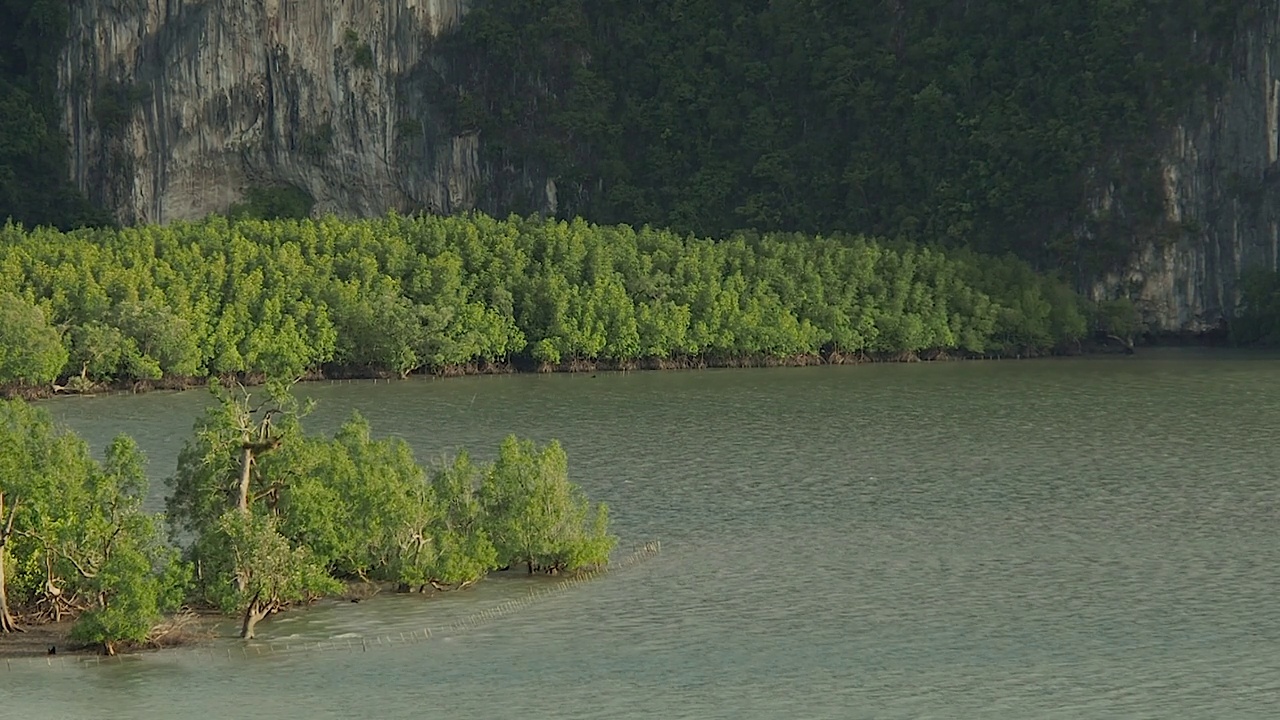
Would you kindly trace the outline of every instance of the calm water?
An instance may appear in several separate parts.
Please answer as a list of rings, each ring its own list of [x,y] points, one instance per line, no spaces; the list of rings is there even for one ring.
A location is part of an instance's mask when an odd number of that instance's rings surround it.
[[[506,432],[564,441],[575,479],[595,498],[609,501],[623,546],[660,538],[664,552],[646,563],[550,597],[489,626],[391,648],[212,659],[210,652],[175,650],[104,665],[0,666],[0,716],[20,718],[104,717],[795,718],[1273,717],[1280,706],[1280,461],[1280,360],[1258,356],[1163,351],[1130,358],[609,375],[531,376],[303,386],[320,404],[309,426],[330,431],[354,408],[368,416],[376,431],[403,435],[425,459],[465,447],[487,458]],[[495,581],[447,598],[381,597],[359,605],[333,603],[269,620],[259,628],[264,639],[324,640],[434,625],[526,590],[526,581]],[[206,395],[191,393],[59,400],[47,406],[100,447],[116,432],[132,433],[153,457],[152,475],[163,478]]]

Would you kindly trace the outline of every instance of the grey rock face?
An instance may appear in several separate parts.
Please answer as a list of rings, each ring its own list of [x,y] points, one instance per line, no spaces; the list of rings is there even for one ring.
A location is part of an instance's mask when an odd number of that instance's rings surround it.
[[[484,168],[477,133],[452,135],[440,109],[433,41],[465,13],[465,0],[90,0],[71,5],[71,30],[59,69],[74,182],[126,222],[169,222],[224,211],[254,186],[296,185],[316,199],[315,212],[364,217],[392,210],[448,213],[478,207],[500,214],[515,206],[556,210],[556,181],[527,168]],[[1238,306],[1238,274],[1251,267],[1276,268],[1280,239],[1280,0],[1258,0],[1262,11],[1232,40],[1225,85],[1193,99],[1191,110],[1166,133],[1158,159],[1166,225],[1178,231],[1142,240],[1124,269],[1090,281],[1085,289],[1096,298],[1131,296],[1153,330],[1200,332],[1217,326]],[[1095,214],[1112,211],[1114,186],[1101,188],[1090,209]]]
[[[1228,51],[1229,66],[1223,87],[1206,90],[1193,100],[1192,107],[1168,132],[1158,159],[1163,186],[1163,206],[1167,226],[1179,231],[1140,242],[1125,271],[1101,277],[1088,289],[1096,299],[1129,295],[1153,330],[1172,332],[1201,332],[1215,328],[1233,314],[1240,301],[1237,285],[1240,272],[1254,268],[1276,269],[1280,237],[1280,167],[1277,163],[1280,129],[1280,2],[1265,0],[1256,19],[1239,28]],[[1108,204],[1105,194],[1096,205],[1104,209]]]
[[[449,212],[474,206],[480,176],[476,135],[449,136],[432,98],[431,45],[442,30],[456,24],[465,9],[465,0],[254,0],[102,0],[72,4],[71,36],[59,67],[75,183],[127,222],[163,222],[195,218],[226,209],[251,186],[295,185],[316,199],[315,212],[371,216],[391,209]]]

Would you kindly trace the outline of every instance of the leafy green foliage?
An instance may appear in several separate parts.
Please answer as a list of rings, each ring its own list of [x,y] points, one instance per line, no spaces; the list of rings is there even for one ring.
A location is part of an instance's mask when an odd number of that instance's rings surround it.
[[[209,387],[214,401],[195,422],[194,433],[180,450],[176,471],[167,481],[170,492],[166,499],[168,517],[175,535],[205,536],[220,528],[224,511],[229,507],[248,509],[256,501],[275,503],[281,490],[272,474],[263,469],[264,457],[302,437],[299,418],[309,412],[311,406],[300,404],[280,382],[267,383],[264,398],[258,401],[242,388],[229,388],[214,380]]]
[[[100,644],[106,653],[114,653],[117,643],[143,641],[164,612],[176,609],[183,598],[190,571],[164,543],[160,518],[142,512],[141,505],[147,491],[143,457],[133,441],[121,435],[108,449],[104,464],[93,461],[83,440],[55,426],[46,412],[16,401],[0,401],[0,615],[5,631],[12,629],[5,558],[17,559],[13,599],[20,605],[43,612],[49,619],[58,619],[66,609],[86,607],[73,628],[73,636],[84,642]]]
[[[329,570],[337,576],[399,580],[388,572],[400,552],[400,533],[408,527],[417,532],[434,511],[423,471],[402,439],[374,440],[367,422],[356,413],[331,440],[309,437],[269,458],[262,471],[275,477],[288,478],[282,492],[280,512],[282,532],[293,541],[309,545]]]
[[[254,405],[247,394],[234,394],[213,383],[215,402],[195,424],[195,433],[181,453],[168,500],[170,518],[198,572],[194,600],[243,615],[242,637],[252,637],[258,621],[288,606],[338,591],[340,580],[389,581],[404,589],[467,587],[499,566],[499,553],[490,537],[511,535],[513,528],[537,538],[536,554],[526,553],[538,566],[555,572],[605,564],[615,539],[607,533],[607,511],[601,506],[588,522],[589,507],[580,490],[568,482],[564,453],[556,444],[536,456],[547,470],[542,483],[516,487],[505,469],[532,446],[513,444],[494,466],[475,466],[465,453],[429,473],[417,463],[403,439],[375,439],[367,422],[356,413],[331,439],[303,434],[296,403],[282,396],[283,386],[275,385],[266,404]]]
[[[288,476],[270,463],[275,453],[303,441],[298,418],[310,408],[301,406],[280,383],[269,383],[265,400],[257,402],[241,388],[238,393],[215,382],[210,385],[215,401],[196,422],[194,436],[183,446],[175,474],[168,479],[170,493],[166,502],[175,531],[190,539],[185,551],[198,570],[194,590],[196,599],[226,611],[243,613],[242,637],[252,638],[257,621],[291,604],[335,592],[339,586],[326,572],[324,562],[305,544],[294,544],[278,531],[279,498],[292,478],[292,465],[284,465]]]
[[[14,600],[23,605],[32,605],[41,600],[48,600],[55,618],[59,610],[58,597],[63,592],[54,566],[60,559],[57,547],[76,522],[74,509],[83,496],[92,465],[87,448],[82,441],[56,427],[47,412],[34,408],[19,400],[0,401],[0,632],[15,628],[10,613],[10,575],[6,570],[6,559],[11,556],[17,560]]]
[[[153,377],[158,374],[158,367],[142,358],[135,344],[130,342],[119,328],[99,322],[89,322],[73,329],[69,341],[69,363],[67,369],[68,374],[78,365],[80,369],[79,381],[81,385],[89,385],[89,376],[102,381],[111,381],[123,376],[136,378]]]
[[[253,639],[255,622],[291,603],[310,600],[341,590],[340,583],[328,575],[306,546],[294,546],[276,531],[275,518],[229,510],[219,518],[218,534],[203,539],[205,543],[219,545],[221,551],[208,554],[222,582],[205,586],[214,589],[213,600],[226,612],[243,612],[245,618],[241,636],[246,639]]]
[[[99,125],[107,132],[118,132],[129,120],[140,103],[147,99],[148,93],[146,88],[132,84],[113,82],[101,86],[94,98],[94,115]]]
[[[0,280],[30,294],[0,298],[0,331],[13,334],[4,368],[10,381],[46,382],[55,375],[78,376],[83,383],[176,376],[213,377],[251,372],[292,379],[332,366],[397,373],[514,361],[556,364],[578,361],[635,362],[649,359],[775,357],[832,352],[901,354],[936,348],[992,353],[1048,350],[1078,340],[1089,309],[1062,283],[1035,273],[1023,260],[844,236],[742,233],[715,242],[654,229],[518,218],[500,221],[487,217],[392,217],[374,221],[227,221],[67,233],[8,225],[0,230]]]
[[[141,508],[148,486],[144,469],[145,459],[132,439],[121,435],[109,446],[103,466],[89,476],[82,510],[60,553],[79,575],[82,592],[94,599],[89,609],[80,615],[71,633],[76,640],[101,645],[107,654],[114,654],[116,642],[142,642],[164,613],[177,610],[183,600],[191,568],[178,560],[174,551],[165,544],[160,518],[144,513]]]
[[[264,464],[263,472],[284,479],[278,513],[281,533],[295,544],[308,546],[334,577],[390,581],[408,589],[426,586],[465,586],[477,581],[496,565],[495,552],[485,533],[486,520],[477,495],[482,471],[471,464],[466,455],[428,474],[415,460],[406,443],[399,439],[374,439],[366,421],[356,413],[331,439],[309,437],[284,447]]]
[[[351,62],[354,67],[364,70],[371,70],[374,66],[374,62],[371,45],[361,40],[358,34],[353,29],[349,28],[344,32],[343,47],[350,56]]]
[[[290,185],[272,187],[251,187],[246,190],[243,201],[232,205],[227,212],[228,217],[239,220],[244,219],[273,220],[280,219],[303,219],[309,217],[315,200],[303,189]]]
[[[193,331],[188,322],[174,313],[171,309],[153,299],[145,301],[123,301],[116,306],[114,324],[136,351],[129,354],[133,371],[150,373],[147,377],[158,378],[162,376],[194,376],[200,372],[201,358]]]
[[[1095,325],[1099,331],[1119,338],[1126,341],[1131,341],[1142,328],[1141,320],[1135,307],[1126,297],[1114,300],[1102,302],[1097,306],[1095,314],[1096,318]]]
[[[401,568],[416,567],[422,570],[420,577],[429,583],[457,586],[466,586],[479,580],[490,570],[499,566],[497,551],[490,539],[492,519],[487,516],[479,493],[487,469],[474,465],[465,451],[450,463],[436,469],[431,476],[431,487],[438,511],[436,522],[432,523],[428,540],[416,554],[402,553]],[[402,580],[411,584],[417,579],[402,571]]]
[[[604,565],[616,539],[607,534],[608,513],[606,505],[598,505],[593,513],[585,496],[568,480],[567,459],[561,446],[556,441],[539,450],[531,441],[522,441],[512,436],[503,442],[497,459],[486,475],[482,496],[499,561],[506,565],[520,565],[554,572]]]
[[[56,379],[68,360],[68,355],[57,330],[48,323],[44,311],[12,293],[0,292],[0,383],[21,383],[34,385],[51,382]]]
[[[71,638],[83,643],[101,645],[106,655],[113,655],[119,642],[141,643],[148,638],[152,630],[166,612],[176,611],[180,606],[184,590],[190,579],[190,565],[178,561],[173,552],[158,546],[140,548],[132,543],[115,550],[96,570],[91,589],[99,589],[99,603],[81,614],[71,629]],[[155,572],[157,559],[165,570],[161,573]]]

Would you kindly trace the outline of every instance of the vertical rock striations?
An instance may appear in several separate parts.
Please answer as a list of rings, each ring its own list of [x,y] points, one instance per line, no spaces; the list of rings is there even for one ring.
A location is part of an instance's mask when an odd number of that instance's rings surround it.
[[[1280,221],[1280,56],[1280,1],[1263,0],[1244,16],[1228,46],[1206,51],[1215,57],[1219,77],[1197,92],[1188,109],[1163,138],[1157,160],[1162,187],[1163,232],[1147,233],[1134,244],[1136,248],[1124,271],[1109,273],[1091,284],[1093,297],[1131,296],[1148,324],[1157,331],[1198,333],[1214,329],[1232,315],[1239,302],[1237,282],[1241,272],[1254,268],[1276,269]],[[1107,208],[1106,191],[1096,208]]]
[[[251,187],[293,185],[312,195],[317,213],[376,215],[391,209],[449,212],[474,206],[480,176],[476,135],[450,136],[433,102],[432,43],[441,31],[458,23],[466,0],[250,0],[92,0],[73,4],[69,37],[59,70],[71,147],[71,173],[76,184],[127,222],[162,222],[194,218],[225,210]]]
[[[486,169],[477,132],[453,133],[443,102],[445,67],[432,48],[437,36],[460,21],[469,0],[90,0],[72,4],[69,37],[58,67],[75,184],[126,222],[169,222],[224,211],[253,187],[296,186],[313,197],[317,214],[374,215],[393,209],[447,213],[478,207],[497,213],[531,205],[555,212],[558,188],[529,158],[513,158]],[[1126,171],[1105,172],[1078,232],[1124,236],[1135,224],[1147,228],[1124,246],[1133,248],[1121,270],[1081,279],[1095,298],[1131,296],[1153,330],[1198,333],[1218,327],[1239,303],[1237,280],[1242,269],[1276,267],[1280,239],[1280,0],[1246,0],[1249,4],[1228,43],[1199,42],[1218,69],[1214,80],[1171,79],[1198,87],[1179,120],[1159,138],[1154,160],[1162,191],[1151,196],[1159,221],[1107,224],[1115,216],[1148,217],[1152,209],[1123,208]]]

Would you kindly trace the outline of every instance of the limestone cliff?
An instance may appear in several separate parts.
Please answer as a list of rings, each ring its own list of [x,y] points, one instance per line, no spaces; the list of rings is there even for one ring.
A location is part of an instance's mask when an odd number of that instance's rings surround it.
[[[90,0],[72,5],[70,30],[59,68],[74,183],[126,222],[169,222],[224,211],[253,186],[296,185],[316,199],[315,212],[353,216],[417,210],[447,213],[477,207],[500,214],[514,207],[556,210],[556,183],[534,170],[485,167],[478,133],[453,134],[439,104],[441,59],[431,50],[438,35],[460,21],[469,0]],[[1163,184],[1163,224],[1138,238],[1123,270],[1081,281],[1094,298],[1132,296],[1152,329],[1199,332],[1218,326],[1238,305],[1237,279],[1241,269],[1276,266],[1280,239],[1280,0],[1249,0],[1259,12],[1247,14],[1228,45],[1204,43],[1206,54],[1224,67],[1219,81],[1199,90],[1180,119],[1160,135],[1156,161]],[[1123,206],[1124,183],[1100,171],[1097,191],[1077,234],[1103,232],[1099,217],[1142,213]]]
[[[466,0],[100,0],[73,4],[70,33],[59,70],[71,147],[71,175],[80,188],[128,222],[163,222],[195,218],[226,209],[251,186],[295,185],[316,199],[315,212],[370,216],[392,209],[450,212],[475,206],[481,174],[476,135],[449,136],[432,100],[431,47],[441,31],[459,22]]]
[[[1205,49],[1223,68],[1221,83],[1212,83],[1193,98],[1188,111],[1166,132],[1158,158],[1166,229],[1139,240],[1126,268],[1090,283],[1094,298],[1130,296],[1152,329],[1168,332],[1201,332],[1215,328],[1239,305],[1237,280],[1242,270],[1260,267],[1275,269],[1280,248],[1280,169],[1280,1],[1266,0],[1241,23],[1228,47]],[[1102,191],[1093,211],[1110,211],[1110,187]]]

